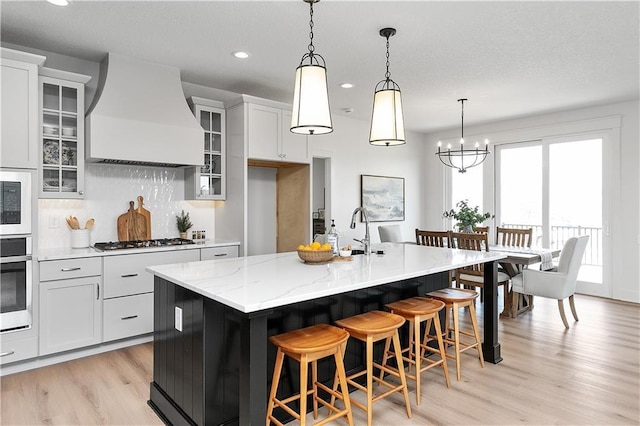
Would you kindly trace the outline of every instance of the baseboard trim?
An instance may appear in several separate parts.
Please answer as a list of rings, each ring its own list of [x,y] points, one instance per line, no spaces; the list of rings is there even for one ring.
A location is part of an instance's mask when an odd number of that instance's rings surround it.
[[[0,377],[47,366],[106,352],[153,341],[153,333],[149,333],[144,335],[88,347],[40,357],[25,360],[10,364],[0,366]]]

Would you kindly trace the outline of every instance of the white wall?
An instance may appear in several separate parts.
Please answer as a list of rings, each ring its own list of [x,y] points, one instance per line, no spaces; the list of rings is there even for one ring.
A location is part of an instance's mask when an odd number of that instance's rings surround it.
[[[325,194],[325,159],[315,158],[314,157],[313,161],[312,192],[312,212],[317,212],[320,208],[324,209],[325,207],[324,192]]]
[[[492,139],[503,133],[520,131],[524,134],[534,134],[542,132],[545,126],[561,126],[566,124],[615,116],[621,116],[619,156],[613,160],[613,167],[618,169],[620,174],[620,183],[618,188],[604,188],[611,193],[619,193],[620,205],[614,216],[615,223],[611,224],[611,232],[613,260],[612,298],[640,303],[640,272],[637,266],[640,262],[640,195],[638,191],[640,184],[640,144],[639,105],[638,101],[626,102],[502,121],[465,128],[465,135],[482,135]],[[426,180],[432,184],[424,186],[425,206],[424,213],[420,219],[420,225],[428,229],[440,229],[442,225],[441,215],[444,210],[443,198],[444,178],[444,168],[433,154],[438,140],[459,137],[460,128],[433,133],[424,136],[426,151]],[[494,161],[492,155],[488,161]]]
[[[247,209],[249,234],[247,252],[247,256],[255,255],[276,253],[277,249],[277,185],[276,181],[277,177],[277,169],[273,168],[257,167],[248,167],[248,207]]]
[[[85,198],[81,200],[47,199],[38,199],[38,248],[43,249],[69,247],[71,242],[70,231],[64,218],[72,215],[77,217],[82,225],[90,218],[95,218],[95,225],[90,235],[90,243],[110,241],[117,241],[117,217],[128,210],[130,201],[134,201],[137,208],[137,195],[143,196],[145,208],[151,212],[152,239],[179,237],[175,217],[183,209],[189,213],[194,226],[191,230],[205,230],[208,238],[214,238],[215,222],[214,201],[184,201],[184,173],[182,169],[118,165],[86,164],[85,169]],[[51,227],[52,220],[58,223],[58,227]]]
[[[414,229],[418,226],[423,208],[422,188],[426,183],[423,171],[424,145],[422,136],[412,132],[407,132],[407,141],[405,145],[389,147],[373,146],[369,144],[369,123],[342,116],[333,115],[334,130],[331,134],[309,137],[312,155],[322,157],[330,156],[332,167],[331,175],[332,185],[330,202],[332,211],[330,219],[335,219],[336,227],[341,237],[340,245],[353,244],[352,238],[361,239],[365,233],[364,225],[358,221],[355,231],[348,228],[353,210],[361,205],[360,182],[360,175],[364,174],[403,177],[405,181],[405,220],[400,222],[377,222],[371,224],[371,238],[373,242],[379,242],[377,225],[395,223],[401,225],[404,240],[414,240]]]

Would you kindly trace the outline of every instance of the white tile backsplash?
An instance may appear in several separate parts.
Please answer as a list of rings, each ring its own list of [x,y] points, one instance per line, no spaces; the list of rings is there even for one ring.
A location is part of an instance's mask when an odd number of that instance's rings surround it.
[[[137,208],[137,196],[143,196],[145,208],[151,212],[152,238],[178,237],[179,233],[175,223],[175,217],[183,209],[189,213],[194,226],[191,230],[205,230],[208,239],[214,238],[215,212],[214,201],[184,201],[184,169],[179,169],[122,165],[88,164],[85,167],[85,198],[81,200],[66,200],[40,199],[38,203],[38,242],[39,248],[69,247],[71,243],[71,233],[65,219],[69,215],[78,217],[82,227],[89,218],[95,218],[95,224],[90,236],[91,244],[101,241],[117,241],[117,218],[128,211],[130,201],[134,201]],[[52,227],[52,222],[58,222],[58,228]]]

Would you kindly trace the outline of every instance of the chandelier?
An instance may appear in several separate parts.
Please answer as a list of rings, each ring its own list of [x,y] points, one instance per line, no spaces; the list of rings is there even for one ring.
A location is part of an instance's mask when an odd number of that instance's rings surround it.
[[[403,119],[402,102],[400,88],[390,77],[389,64],[389,38],[397,33],[394,28],[384,28],[379,31],[381,36],[386,38],[386,68],[385,79],[379,82],[375,88],[374,100],[370,133],[370,144],[383,146],[398,145],[405,144],[405,137]]]
[[[315,52],[315,48],[313,44],[313,4],[321,0],[302,0],[310,5],[310,41],[308,47],[308,52],[304,54],[299,65],[296,70],[291,126],[290,131],[294,133],[312,135],[329,133],[333,131],[329,105],[327,83],[326,66],[324,58]]]
[[[442,163],[447,166],[453,168],[458,169],[459,173],[465,173],[467,169],[478,165],[484,162],[490,152],[488,149],[489,139],[484,139],[484,148],[480,148],[479,142],[475,142],[474,148],[465,148],[464,131],[464,102],[469,99],[464,98],[457,101],[461,103],[461,136],[459,149],[452,149],[450,142],[447,146],[446,150],[442,148],[442,142],[438,140],[438,149],[436,154]]]

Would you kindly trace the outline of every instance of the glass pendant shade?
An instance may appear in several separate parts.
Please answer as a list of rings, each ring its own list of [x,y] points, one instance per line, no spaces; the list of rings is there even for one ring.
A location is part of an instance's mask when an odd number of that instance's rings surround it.
[[[310,135],[325,134],[333,131],[329,104],[327,82],[326,68],[322,65],[310,64],[304,65],[301,63],[296,69],[291,127],[290,129],[293,133]],[[318,59],[319,55],[314,55],[314,59]]]
[[[375,87],[373,107],[369,141],[371,145],[380,146],[386,146],[401,145],[406,143],[405,137],[401,94],[400,87],[391,79],[389,55],[389,38],[397,33],[394,28],[384,28],[379,31],[379,35],[386,38],[386,68],[385,79],[379,82]]]
[[[401,91],[397,88],[385,88],[375,91],[370,134],[370,144],[375,145],[387,146],[405,144],[405,137],[403,119]]]

